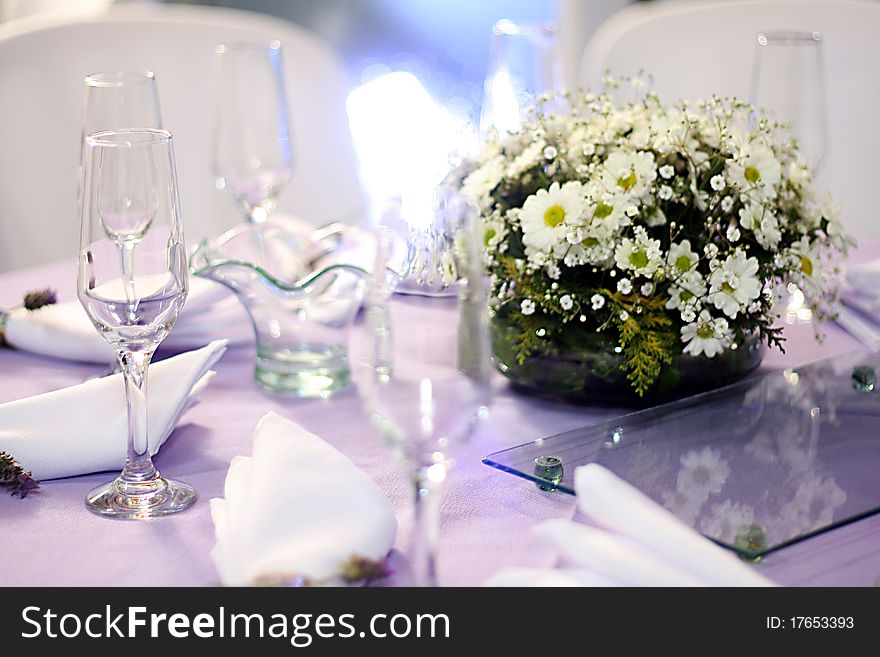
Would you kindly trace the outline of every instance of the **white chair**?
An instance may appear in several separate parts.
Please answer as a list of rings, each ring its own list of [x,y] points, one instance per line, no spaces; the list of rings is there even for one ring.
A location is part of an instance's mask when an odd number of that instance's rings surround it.
[[[75,255],[78,240],[77,191],[84,76],[96,71],[146,69],[156,72],[164,126],[174,134],[185,231],[190,245],[204,237],[217,235],[243,218],[226,191],[217,191],[212,166],[212,134],[216,65],[215,45],[227,41],[279,39],[283,43],[295,158],[293,179],[279,200],[279,208],[316,224],[337,220],[355,222],[363,218],[364,201],[345,111],[346,85],[341,64],[330,48],[316,37],[291,23],[259,14],[219,8],[186,6],[120,6],[97,17],[76,19],[28,18],[0,25],[0,272]]]
[[[749,98],[756,32],[775,30],[817,30],[822,33],[826,75],[829,150],[818,182],[829,189],[843,209],[843,222],[855,236],[868,240],[880,237],[880,226],[873,177],[880,148],[880,59],[880,3],[843,0],[772,0],[746,1],[651,3],[633,5],[614,15],[595,34],[583,52],[580,81],[596,90],[606,69],[618,74],[632,74],[644,69],[653,75],[657,92],[668,101],[684,98],[695,100],[715,94]]]

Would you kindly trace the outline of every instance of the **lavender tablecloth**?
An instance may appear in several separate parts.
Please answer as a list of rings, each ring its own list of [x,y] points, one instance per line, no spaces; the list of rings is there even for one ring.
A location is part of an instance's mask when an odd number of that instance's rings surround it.
[[[398,548],[405,550],[412,522],[408,483],[388,449],[381,444],[361,410],[356,392],[350,389],[328,400],[301,400],[273,397],[259,390],[252,381],[253,344],[231,348],[217,366],[218,376],[162,449],[155,461],[164,474],[195,485],[202,500],[186,514],[151,522],[123,523],[88,514],[82,502],[88,490],[110,478],[105,474],[45,482],[37,493],[24,500],[0,494],[0,585],[48,586],[55,585],[212,585],[218,580],[208,553],[214,543],[207,499],[221,495],[229,460],[237,454],[250,454],[252,431],[262,415],[270,409],[292,419],[336,446],[376,480],[392,501],[400,522]],[[572,496],[538,491],[534,485],[481,465],[480,458],[488,453],[581,426],[621,413],[621,409],[572,406],[529,398],[510,390],[499,376],[489,421],[456,453],[456,463],[442,505],[440,580],[444,585],[477,585],[504,566],[552,566],[555,555],[533,538],[529,529],[545,519],[571,517],[575,510]],[[875,515],[775,552],[755,567],[785,585],[875,585],[880,583],[880,515]],[[0,402],[75,384],[102,368],[58,361],[0,348]],[[858,343],[834,326],[827,326],[827,341],[817,346],[811,325],[787,326],[787,353],[770,352],[762,369],[789,367],[858,348]],[[63,300],[74,299],[71,263],[0,275],[0,306],[15,305],[25,290],[53,284]],[[408,330],[452,331],[457,323],[450,321],[445,327],[412,325]]]

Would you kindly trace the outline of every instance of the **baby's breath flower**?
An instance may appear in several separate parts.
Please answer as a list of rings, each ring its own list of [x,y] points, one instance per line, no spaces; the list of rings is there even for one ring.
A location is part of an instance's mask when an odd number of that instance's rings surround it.
[[[659,168],[659,174],[662,178],[666,179],[670,179],[675,175],[675,171],[673,166],[667,164]]]
[[[632,284],[629,278],[623,278],[618,281],[617,286],[617,290],[626,296],[632,292]]]
[[[569,310],[573,307],[574,303],[572,297],[567,294],[561,297],[559,301],[561,306],[563,310]]]
[[[532,315],[535,311],[536,307],[535,302],[529,299],[524,299],[521,303],[521,310],[522,314],[527,316]]]

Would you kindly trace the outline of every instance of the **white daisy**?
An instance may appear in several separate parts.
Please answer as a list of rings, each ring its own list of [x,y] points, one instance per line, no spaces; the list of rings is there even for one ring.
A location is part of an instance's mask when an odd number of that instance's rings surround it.
[[[749,203],[738,211],[740,223],[744,228],[751,230],[759,244],[766,249],[775,249],[782,236],[778,226],[778,221],[774,213],[757,203]]]
[[[707,288],[705,281],[699,272],[695,270],[691,270],[679,275],[669,290],[670,297],[666,305],[666,309],[679,309],[683,310],[691,307],[706,294]]]
[[[776,186],[781,178],[781,165],[769,148],[760,144],[748,144],[740,152],[736,158],[728,161],[726,173],[731,182],[743,190],[753,192],[762,198],[774,198],[777,193]]]
[[[545,253],[551,252],[556,245],[565,241],[565,235],[568,229],[566,222],[574,223],[580,220],[580,216],[584,209],[584,205],[581,182],[571,181],[561,186],[556,181],[547,189],[542,189],[526,199],[520,213],[520,221],[523,231],[523,242],[526,247],[531,247]]]
[[[690,240],[685,239],[678,243],[672,243],[668,254],[667,261],[668,266],[673,270],[674,275],[680,275],[694,268],[699,260],[699,256],[691,250]]]
[[[458,278],[458,271],[454,255],[451,251],[447,250],[442,252],[440,259],[441,282],[445,286],[451,286]]]
[[[728,323],[724,318],[713,318],[707,310],[703,309],[696,321],[681,327],[681,333],[682,341],[686,343],[683,352],[698,356],[703,353],[710,359],[730,346],[731,336]]]
[[[656,178],[657,174],[653,153],[641,151],[627,151],[618,149],[609,154],[605,161],[604,166],[605,171],[602,176],[602,184],[609,193],[623,193],[635,197],[645,196],[650,190],[651,185]]]
[[[809,295],[813,296],[821,292],[823,286],[824,271],[822,265],[818,243],[811,243],[808,237],[804,236],[791,247],[791,253],[797,260],[799,267],[793,278]]]
[[[747,258],[743,250],[737,249],[734,254],[727,256],[722,265],[711,273],[709,279],[710,287],[708,301],[730,318],[735,318],[741,309],[747,306],[761,294],[761,283],[757,275],[759,263],[755,257]]]
[[[504,240],[507,234],[507,229],[504,221],[497,217],[485,218],[482,225],[482,238],[483,246],[487,249],[493,249],[499,246]]]
[[[615,250],[614,256],[616,264],[620,269],[633,271],[637,275],[650,277],[659,267],[662,262],[661,244],[659,240],[651,239],[644,228],[640,226],[635,228],[634,239],[623,238]]]

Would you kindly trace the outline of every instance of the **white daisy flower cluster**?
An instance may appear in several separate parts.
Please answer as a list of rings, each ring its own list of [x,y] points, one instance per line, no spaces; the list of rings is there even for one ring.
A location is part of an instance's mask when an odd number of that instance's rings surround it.
[[[673,352],[713,358],[755,334],[772,345],[781,339],[774,325],[772,288],[793,281],[807,294],[816,318],[833,313],[835,264],[851,243],[842,228],[833,205],[814,192],[810,171],[800,163],[795,143],[786,127],[736,100],[713,98],[697,105],[664,105],[640,80],[612,79],[609,92],[567,98],[568,114],[535,113],[520,132],[495,136],[473,160],[466,162],[449,180],[478,203],[484,215],[483,241],[499,310],[530,335],[538,333],[549,346],[565,331],[597,330],[624,339],[643,327],[674,334]],[[614,95],[629,81],[638,95],[635,101],[618,103]]]

